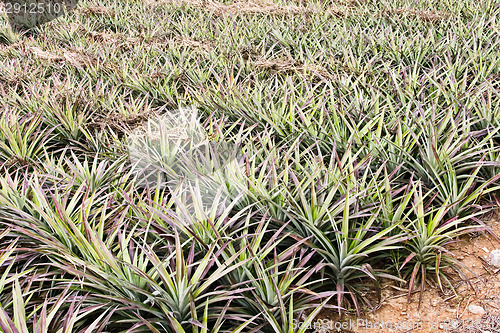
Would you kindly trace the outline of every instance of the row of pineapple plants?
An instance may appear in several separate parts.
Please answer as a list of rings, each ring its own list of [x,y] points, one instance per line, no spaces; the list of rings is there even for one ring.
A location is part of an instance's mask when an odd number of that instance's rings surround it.
[[[63,17],[23,37],[1,32],[1,43],[19,43],[0,49],[0,209],[0,332],[301,332],[293,323],[304,322],[302,332],[321,311],[360,314],[381,302],[381,289],[390,284],[408,290],[408,301],[419,302],[421,291],[430,285],[449,295],[465,271],[447,250],[446,244],[469,232],[487,232],[488,215],[498,204],[500,137],[498,6],[494,1],[420,1],[418,10],[449,11],[450,19],[429,23],[411,15],[389,16],[390,8],[409,7],[409,1],[353,1],[354,14],[339,18],[327,10],[334,2],[315,3],[323,9],[302,15],[217,15],[187,4],[162,4],[151,9],[146,1],[98,2],[116,11],[112,16],[86,15],[84,10]],[[173,190],[142,184],[132,169],[126,138],[143,120],[193,104],[200,110],[203,126],[214,145],[231,143],[244,169],[223,169],[228,174],[212,183],[209,206],[201,188],[181,186]],[[96,59],[77,66],[63,59],[62,50],[84,50]],[[206,47],[194,49],[182,44],[166,46],[165,41],[187,39]],[[56,55],[37,59],[36,48]],[[118,39],[112,43],[99,40],[108,36]]]
[[[173,192],[164,188],[139,186],[128,159],[125,145],[116,132],[76,126],[83,135],[80,145],[108,142],[105,152],[85,153],[63,129],[50,126],[57,113],[20,116],[3,112],[1,150],[3,173],[0,194],[2,232],[0,329],[5,332],[139,331],[166,332],[220,332],[225,331],[300,332],[293,321],[312,321],[322,308],[359,314],[380,302],[380,288],[390,280],[408,290],[408,302],[413,291],[423,291],[426,284],[437,285],[443,293],[452,293],[457,277],[463,277],[463,270],[444,247],[462,234],[486,230],[484,216],[497,202],[499,142],[497,120],[470,113],[430,111],[419,115],[368,113],[362,121],[349,121],[350,113],[334,112],[323,115],[322,130],[339,132],[339,141],[330,142],[320,135],[301,131],[284,138],[272,129],[246,125],[246,120],[208,114],[204,126],[215,142],[237,141],[245,169],[221,182],[211,205],[206,206],[197,187],[179,187]],[[226,196],[228,186],[237,189],[238,196]]]

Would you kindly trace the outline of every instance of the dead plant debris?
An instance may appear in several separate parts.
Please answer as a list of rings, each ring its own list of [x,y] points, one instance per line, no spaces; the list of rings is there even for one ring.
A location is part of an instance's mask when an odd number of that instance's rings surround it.
[[[200,51],[209,52],[214,48],[209,41],[198,40],[185,36],[175,36],[174,38],[152,37],[141,36],[133,37],[127,37],[126,35],[119,33],[111,33],[92,31],[84,31],[89,35],[97,40],[107,44],[118,44],[130,47],[135,44],[140,44],[144,43],[150,46],[162,46],[171,48],[180,47],[192,48],[195,51]]]
[[[111,130],[119,135],[122,135],[142,126],[144,122],[148,120],[148,119],[156,114],[152,111],[148,112],[145,112],[138,114],[126,116],[120,113],[115,112],[104,117],[101,117],[88,124],[89,128],[97,129],[102,130],[106,129]]]
[[[278,73],[289,74],[299,72],[306,73],[310,73],[323,79],[331,80],[336,77],[331,73],[324,67],[320,65],[312,64],[304,64],[300,62],[293,60],[289,59],[277,60],[268,60],[260,59],[255,61],[251,61],[253,65],[259,68],[266,69],[270,70],[271,72]]]
[[[74,67],[80,68],[84,68],[90,66],[96,66],[98,63],[98,59],[94,56],[86,54],[80,51],[75,50],[63,49],[56,53],[51,51],[44,50],[38,46],[34,46],[30,45],[27,41],[20,41],[7,47],[8,50],[17,50],[32,56],[37,59],[44,61],[55,62],[60,62],[68,64]]]
[[[426,11],[409,8],[398,8],[396,9],[391,9],[385,11],[384,15],[389,16],[407,16],[405,17],[420,19],[424,21],[433,22],[438,22],[446,20],[451,17],[451,13],[436,11],[432,10],[430,11]]]
[[[196,40],[192,38],[184,36],[178,36],[174,38],[175,39],[168,41],[175,46],[182,47],[188,47],[199,50],[208,52],[212,50],[213,48],[211,44],[207,41],[202,41]]]
[[[282,15],[292,15],[318,13],[324,14],[325,10],[321,8],[303,5],[278,5],[270,1],[260,0],[251,1],[247,0],[237,1],[230,4],[226,4],[210,0],[147,0],[150,5],[160,5],[165,4],[183,6],[181,5],[186,5],[194,7],[201,8],[211,11],[219,15],[224,14],[259,14]],[[333,5],[326,12],[336,16],[343,16],[347,14],[352,6],[343,4],[344,5]]]
[[[83,7],[81,10],[82,13],[89,15],[108,16],[113,16],[114,14],[114,10],[113,10],[101,5],[97,5],[99,6],[91,6]]]
[[[129,44],[134,44],[139,43],[143,40],[140,38],[132,37],[128,37],[122,34],[118,33],[111,33],[92,31],[85,31],[86,33],[98,41],[102,42],[109,45],[110,44],[118,44],[122,43]]]

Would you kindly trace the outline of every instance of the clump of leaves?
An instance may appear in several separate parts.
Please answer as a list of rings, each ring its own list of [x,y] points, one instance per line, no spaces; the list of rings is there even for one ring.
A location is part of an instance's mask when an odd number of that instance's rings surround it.
[[[414,197],[412,210],[404,224],[400,225],[402,229],[407,231],[411,236],[405,244],[404,252],[408,254],[399,268],[405,279],[409,280],[408,302],[410,302],[414,286],[420,284],[419,307],[421,302],[426,281],[430,278],[437,282],[440,289],[444,292],[444,283],[454,291],[453,286],[444,268],[454,268],[463,278],[468,279],[461,272],[458,263],[448,252],[445,246],[454,241],[460,236],[470,232],[480,230],[481,226],[475,225],[469,225],[465,222],[474,216],[446,218],[446,214],[450,207],[447,202],[437,208],[429,207],[425,200],[428,195],[423,195],[421,182],[415,182],[409,194]]]

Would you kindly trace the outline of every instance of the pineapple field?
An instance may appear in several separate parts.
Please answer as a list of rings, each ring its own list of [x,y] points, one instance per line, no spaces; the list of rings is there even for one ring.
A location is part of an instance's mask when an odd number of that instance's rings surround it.
[[[490,0],[117,0],[45,1],[41,7],[66,10],[25,24],[14,11],[26,10],[9,0],[3,0],[0,24],[0,333],[188,332],[197,333],[238,332],[290,333],[321,332],[312,325],[325,316],[361,318],[384,303],[383,291],[390,287],[404,294],[404,302],[420,308],[425,289],[445,299],[457,297],[459,285],[472,287],[470,269],[457,260],[450,248],[472,236],[490,237],[499,250],[500,244],[490,222],[500,203],[500,4]]]

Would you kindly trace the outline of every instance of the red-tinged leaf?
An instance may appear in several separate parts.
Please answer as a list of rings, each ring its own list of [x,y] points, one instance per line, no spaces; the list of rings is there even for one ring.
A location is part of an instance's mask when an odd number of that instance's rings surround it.
[[[361,317],[360,312],[359,304],[358,304],[356,295],[353,294],[355,293],[349,292],[350,295],[356,310],[356,313],[359,319],[360,315]]]
[[[337,305],[339,309],[338,310],[339,314],[341,313],[342,303],[342,301],[344,297],[344,286],[342,283],[338,282],[336,287],[337,291]]]
[[[441,258],[442,254],[440,251],[436,256],[436,260],[435,271],[438,284],[439,287],[442,292],[444,293],[440,276],[440,272]]]
[[[47,304],[46,300],[43,304],[41,314],[40,312],[40,317],[38,321],[33,323],[33,333],[44,333],[48,330],[47,323]]]
[[[0,316],[0,327],[2,331],[2,332],[15,333],[21,333],[16,327],[14,323],[9,316],[9,315],[4,309],[0,308],[1,313]]]
[[[424,266],[422,264],[421,269],[422,273],[421,280],[421,285],[419,298],[418,309],[420,310],[421,303],[424,290],[424,288],[426,277],[426,270]]]
[[[410,261],[411,261],[412,258],[415,257],[416,253],[412,252],[405,260],[401,266],[398,270],[399,271],[401,271],[406,264]]]
[[[407,300],[407,304],[409,304],[411,300],[411,295],[412,293],[415,280],[420,267],[420,262],[417,262],[412,273],[409,286],[408,296]]]

